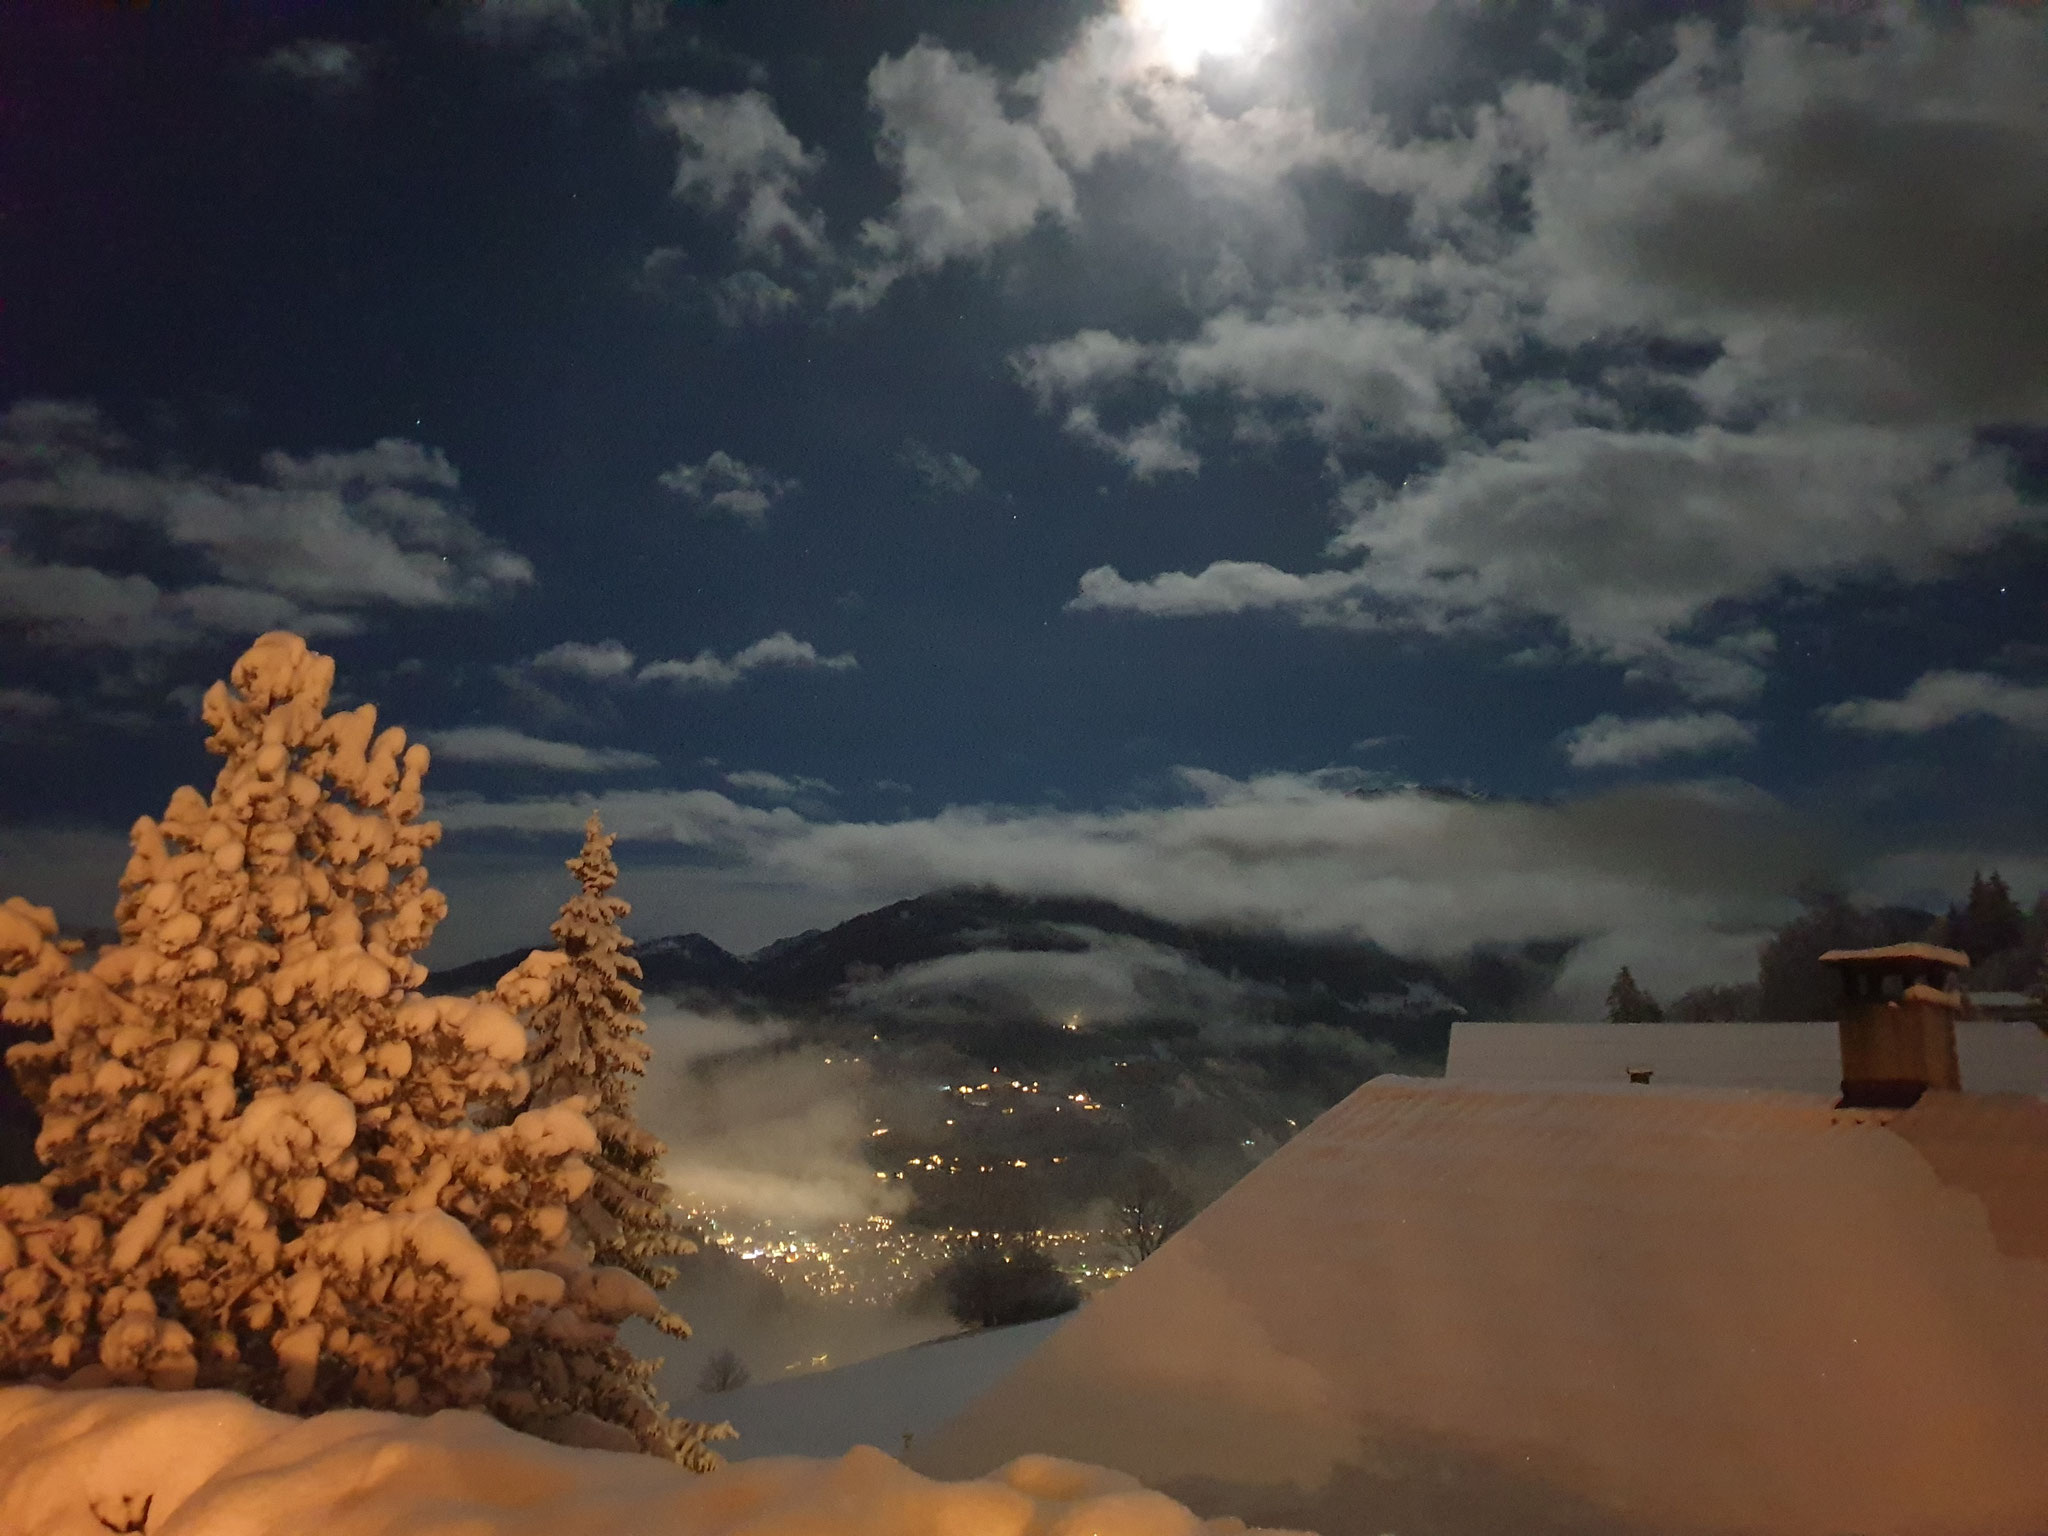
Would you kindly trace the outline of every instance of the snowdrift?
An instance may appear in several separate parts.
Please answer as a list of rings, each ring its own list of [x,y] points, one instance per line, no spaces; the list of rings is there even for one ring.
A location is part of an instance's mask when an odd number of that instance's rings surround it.
[[[921,1343],[841,1367],[689,1398],[679,1410],[692,1418],[733,1424],[740,1438],[717,1448],[731,1460],[780,1455],[835,1458],[858,1444],[898,1451],[907,1433],[915,1443],[939,1429],[1053,1335],[1069,1318],[1061,1317]]]
[[[131,1389],[69,1391],[21,1387],[0,1390],[0,1531],[7,1536],[105,1536],[108,1531],[167,1536],[468,1536],[1248,1536],[1237,1519],[1204,1521],[1124,1474],[1051,1457],[1023,1456],[981,1480],[947,1483],[922,1478],[879,1450],[860,1446],[839,1459],[764,1458],[699,1476],[648,1456],[563,1448],[516,1432],[476,1412],[445,1411],[423,1419],[369,1411],[338,1411],[298,1420],[229,1394]]]

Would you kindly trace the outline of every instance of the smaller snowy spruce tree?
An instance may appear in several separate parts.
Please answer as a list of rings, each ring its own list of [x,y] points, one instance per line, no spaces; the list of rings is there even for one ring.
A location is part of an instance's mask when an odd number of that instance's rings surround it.
[[[1607,1022],[1644,1023],[1663,1022],[1664,1015],[1655,998],[1637,983],[1625,965],[1617,972],[1607,996]]]
[[[50,1035],[9,1049],[6,1060],[42,1118],[37,1150],[49,1171],[38,1183],[0,1187],[0,1380],[227,1388],[284,1409],[476,1407],[556,1440],[650,1450],[701,1468],[715,1463],[702,1426],[668,1420],[615,1331],[624,1318],[662,1310],[645,1283],[576,1247],[568,1212],[590,1189],[597,1136],[573,1103],[529,1109],[524,1030],[498,1001],[420,997],[417,952],[447,909],[421,863],[440,829],[419,819],[428,752],[393,728],[378,733],[374,706],[328,715],[334,664],[288,633],[263,635],[204,700],[209,750],[226,760],[208,797],[181,787],[162,818],[136,822],[116,915],[120,938],[83,971],[57,942],[52,913],[15,897],[0,908],[0,1018]]]
[[[610,837],[594,811],[586,824],[583,847],[566,865],[580,886],[551,927],[561,958],[548,970],[549,996],[530,1017],[532,1101],[537,1107],[578,1100],[597,1136],[598,1148],[588,1159],[595,1176],[590,1190],[571,1210],[572,1222],[601,1262],[621,1267],[659,1290],[675,1280],[676,1270],[658,1261],[696,1249],[673,1209],[659,1166],[667,1150],[635,1117],[634,1100],[648,1061],[640,990],[633,984],[642,972],[618,923],[632,908],[612,892],[619,878]],[[687,1339],[690,1330],[680,1319],[666,1313],[657,1321],[669,1334]]]

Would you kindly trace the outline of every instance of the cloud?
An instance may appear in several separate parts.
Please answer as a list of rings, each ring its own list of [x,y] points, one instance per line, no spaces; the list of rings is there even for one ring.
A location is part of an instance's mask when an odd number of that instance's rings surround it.
[[[658,476],[660,486],[684,496],[709,512],[730,514],[755,527],[763,526],[770,508],[800,487],[799,481],[756,466],[750,466],[722,450],[716,450],[699,466],[683,464]]]
[[[1185,414],[1175,406],[1164,410],[1153,420],[1118,434],[1102,427],[1093,407],[1077,406],[1071,410],[1064,425],[1066,432],[1120,459],[1135,479],[1150,480],[1167,473],[1197,474],[1202,460],[1184,441],[1189,426]]]
[[[1680,28],[1674,62],[1638,90],[1621,113],[1584,113],[1554,88],[1524,90],[1514,105],[1523,132],[1542,146],[1529,188],[1534,227],[1526,259],[1544,269],[1550,327],[1563,336],[1637,325],[1725,336],[1733,372],[1751,374],[1748,393],[1899,419],[2039,417],[2048,407],[2048,229],[2048,33],[2018,9],[1976,5],[1940,21],[1889,11],[1844,43],[1817,29],[1753,23],[1723,42],[1703,26]]]
[[[1245,401],[1293,401],[1311,408],[1311,427],[1318,437],[1337,441],[1367,429],[1433,438],[1453,436],[1460,428],[1443,395],[1446,382],[1475,382],[1482,375],[1471,342],[1461,335],[1432,332],[1398,317],[1330,305],[1284,307],[1256,316],[1237,309],[1208,319],[1195,339],[1161,349],[1159,364],[1177,394],[1196,394],[1220,388]]]
[[[1193,338],[1147,345],[1100,330],[1085,330],[1063,340],[1026,347],[1012,357],[1012,368],[1042,404],[1079,397],[1067,420],[1068,430],[1131,462],[1124,442],[1094,429],[1097,401],[1140,385],[1162,390],[1178,400],[1217,396],[1244,404],[1300,410],[1299,429],[1337,446],[1374,432],[1441,440],[1463,430],[1446,397],[1447,386],[1473,387],[1484,378],[1474,339],[1360,308],[1358,299],[1316,294],[1254,314],[1238,308],[1210,317]],[[1200,461],[1184,446],[1177,450],[1190,470]],[[1160,419],[1186,423],[1177,407]]]
[[[1304,174],[1328,173],[1378,193],[1411,199],[1437,226],[1461,203],[1483,198],[1494,166],[1506,152],[1498,113],[1482,111],[1444,133],[1397,142],[1383,124],[1368,119],[1348,126],[1331,123],[1324,103],[1258,100],[1258,90],[1213,94],[1170,60],[1157,30],[1114,8],[1084,26],[1066,51],[1017,80],[1016,92],[1034,102],[1036,127],[1071,170],[1086,171],[1105,158],[1169,155],[1193,194],[1213,202],[1220,196],[1269,212],[1289,195],[1288,181]],[[1372,29],[1387,20],[1380,8],[1345,6],[1338,47],[1372,59]]]
[[[1838,727],[1876,733],[1924,734],[1974,717],[1990,718],[2025,731],[2048,733],[2048,686],[2022,684],[1984,672],[1934,671],[1918,677],[1899,700],[1853,699],[1825,707],[1820,713],[1827,722]]]
[[[859,664],[852,654],[823,655],[809,642],[799,640],[786,631],[778,631],[724,658],[708,648],[689,659],[671,659],[640,663],[632,650],[613,638],[597,643],[566,641],[538,654],[530,664],[534,668],[598,683],[654,682],[718,689],[732,686],[751,672],[768,668],[839,671],[855,670]]]
[[[352,632],[369,609],[444,608],[483,602],[534,580],[531,564],[482,533],[458,501],[459,476],[440,451],[394,437],[362,450],[294,456],[277,449],[261,456],[261,479],[248,482],[179,466],[147,467],[89,403],[24,399],[0,416],[0,519],[11,545],[0,550],[0,615],[37,643],[59,647],[164,648],[287,625],[311,636]],[[81,564],[66,557],[84,531],[97,529],[95,564]],[[144,567],[204,573],[178,585]]]
[[[1342,571],[1293,574],[1260,562],[1218,561],[1196,573],[1169,572],[1140,581],[1127,580],[1111,566],[1094,567],[1080,578],[1078,594],[1066,604],[1071,611],[1120,611],[1153,617],[1189,617],[1239,614],[1260,611],[1290,611],[1306,618],[1321,613],[1336,613],[1353,600],[1359,584],[1354,573]]]
[[[1178,952],[1131,937],[1077,928],[1066,930],[1078,947],[1071,951],[981,950],[903,966],[881,979],[848,988],[846,1006],[927,1023],[968,1024],[999,1018],[1057,1021],[1084,1028],[1164,1015],[1221,1023],[1266,1012],[1262,992],[1192,961]]]
[[[0,686],[0,742],[19,741],[47,741],[53,726],[65,712],[64,702],[54,696],[36,689]]]
[[[795,290],[778,282],[763,272],[750,268],[729,274],[717,281],[709,290],[713,310],[720,322],[732,328],[769,323],[784,317],[800,305],[801,299]]]
[[[785,776],[762,770],[741,770],[723,774],[724,782],[735,789],[769,800],[790,800],[809,795],[833,795],[838,792],[833,785],[822,779],[799,775]]]
[[[797,640],[787,631],[778,631],[723,659],[707,648],[691,660],[667,660],[646,664],[638,673],[639,682],[667,682],[686,687],[726,688],[731,686],[752,671],[770,667],[809,670],[847,671],[857,668],[857,659],[851,654],[822,656],[811,643]]]
[[[968,495],[979,487],[982,477],[979,469],[958,452],[941,452],[914,438],[906,442],[901,458],[934,495]]]
[[[1555,623],[1584,655],[1647,666],[1704,698],[1752,689],[1770,637],[1745,620],[1728,648],[1696,634],[1725,605],[1765,599],[1792,583],[1815,591],[1858,578],[1933,579],[2017,529],[2042,524],[2043,510],[2020,501],[2003,456],[1979,450],[1965,432],[1820,423],[1741,433],[1708,426],[1683,434],[1577,428],[1453,456],[1443,469],[1362,510],[1331,545],[1332,555],[1362,557],[1358,565],[1297,575],[1253,562],[1220,562],[1204,570],[1131,581],[1107,566],[1086,573],[1072,607],[1177,616],[1277,608],[1314,624],[1403,627],[1432,632],[1502,631],[1532,619]]]
[[[1565,733],[1559,741],[1575,768],[1632,767],[1672,756],[1725,751],[1750,747],[1756,740],[1756,727],[1723,712],[1697,712],[1629,719],[1606,713]]]
[[[464,22],[471,32],[492,42],[518,42],[553,33],[583,34],[591,29],[593,19],[581,0],[474,0],[466,8]]]
[[[595,682],[617,681],[631,677],[635,664],[635,653],[614,638],[595,643],[565,641],[540,653],[533,658],[531,665],[537,669],[556,672]]]
[[[571,743],[539,739],[506,727],[478,726],[427,732],[422,735],[439,761],[523,767],[570,773],[605,773],[658,766],[658,760],[648,754],[620,749],[587,747]]]
[[[1786,580],[1816,588],[1860,576],[1934,577],[2042,513],[2019,502],[2004,457],[1980,452],[1963,432],[1820,424],[1744,433],[1705,427],[1683,434],[1577,428],[1452,458],[1443,470],[1360,514],[1332,548],[1369,557],[1359,573],[1365,589],[1429,628],[1496,623],[1521,617],[1552,618],[1586,651],[1622,658],[1656,650],[1707,618],[1716,604],[1763,597]]]
[[[363,76],[363,62],[360,50],[346,42],[331,39],[303,38],[275,49],[263,59],[262,67],[268,72],[287,76],[328,89],[350,89],[360,84]]]
[[[1277,773],[1243,780],[1183,769],[1186,803],[1102,812],[967,807],[891,822],[815,821],[789,808],[748,808],[712,791],[609,791],[592,798],[451,803],[436,810],[452,834],[486,830],[572,836],[594,805],[623,839],[674,843],[725,865],[735,879],[837,897],[848,913],[946,886],[987,884],[1027,894],[1079,894],[1105,898],[1176,921],[1238,924],[1302,935],[1366,938],[1406,955],[1450,957],[1477,943],[1602,936],[1657,956],[1658,985],[1681,986],[1743,974],[1753,962],[1755,941],[1786,914],[1785,894],[1825,857],[1808,830],[1779,803],[1751,787],[1721,782],[1635,785],[1559,804],[1451,799],[1412,792],[1353,794],[1351,778]],[[1594,1007],[1612,972],[1568,968],[1561,1008]]]
[[[36,690],[14,687],[0,688],[0,717],[23,721],[47,719],[61,712],[62,704],[56,697]]]
[[[463,0],[462,31],[477,42],[522,54],[544,78],[575,80],[650,53],[646,45],[661,34],[672,8],[655,0]]]
[[[1037,397],[1042,406],[1051,406],[1063,397],[1089,393],[1106,384],[1117,383],[1134,377],[1147,368],[1152,350],[1145,345],[1100,329],[1086,329],[1062,340],[1030,345],[1012,355],[1011,364],[1018,377]]]
[[[864,1158],[872,1119],[862,1104],[867,1071],[841,1054],[828,1064],[821,1055],[785,1048],[790,1032],[780,1021],[748,1021],[724,1014],[699,1014],[650,998],[646,1016],[651,1062],[636,1108],[642,1120],[668,1146],[663,1175],[685,1202],[728,1210],[740,1218],[811,1227],[901,1212],[909,1199],[900,1186],[884,1187]]]
[[[828,252],[823,217],[802,191],[802,182],[821,165],[821,157],[807,150],[783,123],[769,98],[755,89],[715,98],[689,89],[658,96],[650,107],[657,122],[677,137],[679,152],[672,195],[715,211],[731,211],[735,218],[735,240],[742,250],[774,262],[793,257],[816,259]]]
[[[860,239],[875,260],[836,300],[862,308],[875,303],[896,279],[910,271],[933,270],[952,260],[982,258],[998,245],[1028,232],[1047,214],[1070,220],[1075,214],[1075,190],[1037,128],[1004,112],[995,76],[971,58],[927,41],[918,43],[901,56],[880,60],[868,76],[869,99],[880,118],[877,153],[899,178],[899,196],[885,217],[865,222]]]
[[[1330,449],[1330,471],[1396,437],[1422,462],[1398,490],[1353,482],[1328,569],[1294,573],[1240,559],[1148,579],[1090,570],[1073,606],[1161,614],[1284,609],[1308,623],[1508,636],[1533,622],[1556,627],[1571,654],[1612,663],[1702,703],[1753,697],[1773,654],[1769,605],[1853,581],[1930,582],[2042,516],[2015,493],[2008,461],[1974,429],[2048,410],[2048,146],[2048,34],[2016,11],[1973,6],[1937,23],[1896,7],[1832,28],[1761,18],[1734,30],[1679,23],[1670,62],[1610,94],[1497,75],[1470,104],[1398,133],[1354,95],[1303,106],[1269,101],[1271,76],[1247,77],[1230,97],[1154,67],[1129,19],[1105,15],[1019,84],[1039,131],[1071,173],[1116,156],[1178,166],[1190,195],[1278,199],[1307,172],[1394,200],[1353,256],[1307,222],[1251,267],[1235,220],[1211,220],[1203,232],[1236,274],[1213,294],[1182,289],[1200,320],[1166,339],[1087,329],[1013,354],[1018,380],[1077,436],[1133,464],[1132,439],[1102,426],[1206,399],[1243,407],[1227,427],[1245,442],[1301,432]],[[1301,33],[1369,59],[1389,8],[1345,8]],[[1228,413],[1202,412],[1169,440],[1188,467]],[[1555,41],[1576,62],[1592,42],[1559,15]],[[1479,48],[1456,11],[1435,36],[1438,45]]]
[[[1088,420],[1109,401],[1210,401],[1237,406],[1239,436],[1249,418],[1264,441],[1297,434],[1344,452],[1393,437],[1414,444],[1461,441],[1472,436],[1463,415],[1476,412],[1489,384],[1485,356],[1515,339],[1496,304],[1478,303],[1455,268],[1421,267],[1409,258],[1382,256],[1348,281],[1322,280],[1254,307],[1238,304],[1206,317],[1192,336],[1147,343],[1095,328],[1020,349],[1011,356],[1012,370],[1044,408],[1071,401],[1069,421]],[[1587,418],[1610,418],[1615,414],[1589,395],[1578,407]],[[1540,382],[1521,385],[1533,410]],[[1430,317],[1427,324],[1400,312],[1411,308]],[[1098,445],[1115,452],[1114,439],[1098,439]]]
[[[689,251],[683,246],[662,246],[644,256],[636,286],[645,294],[695,307],[704,307],[722,325],[732,329],[773,324],[794,315],[805,301],[797,289],[756,267],[746,267],[712,279],[694,270]]]

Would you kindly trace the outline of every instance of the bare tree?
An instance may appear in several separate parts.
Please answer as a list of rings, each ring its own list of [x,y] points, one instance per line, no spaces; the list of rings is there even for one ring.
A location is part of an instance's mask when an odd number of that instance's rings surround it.
[[[1191,1218],[1193,1211],[1191,1203],[1156,1162],[1145,1161],[1126,1179],[1117,1196],[1118,1237],[1135,1266],[1160,1248],[1168,1238]]]
[[[709,1358],[699,1376],[697,1384],[699,1391],[707,1393],[723,1393],[741,1388],[751,1381],[751,1372],[739,1355],[731,1348],[722,1348]]]

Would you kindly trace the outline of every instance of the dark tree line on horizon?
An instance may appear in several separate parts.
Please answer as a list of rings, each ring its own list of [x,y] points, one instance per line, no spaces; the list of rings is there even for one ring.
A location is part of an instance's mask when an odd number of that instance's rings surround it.
[[[1699,1022],[1826,1019],[1833,1017],[1837,1006],[1836,982],[1818,960],[1829,949],[1873,947],[1919,941],[1959,950],[1971,959],[1967,980],[1973,992],[2040,992],[2048,977],[2048,892],[2039,894],[2030,910],[2022,910],[2001,873],[1974,874],[1968,897],[1939,914],[1907,906],[1859,907],[1837,888],[1816,886],[1801,894],[1802,911],[1761,947],[1755,982],[1696,986],[1664,1009],[1622,966],[1607,996],[1608,1022]]]

